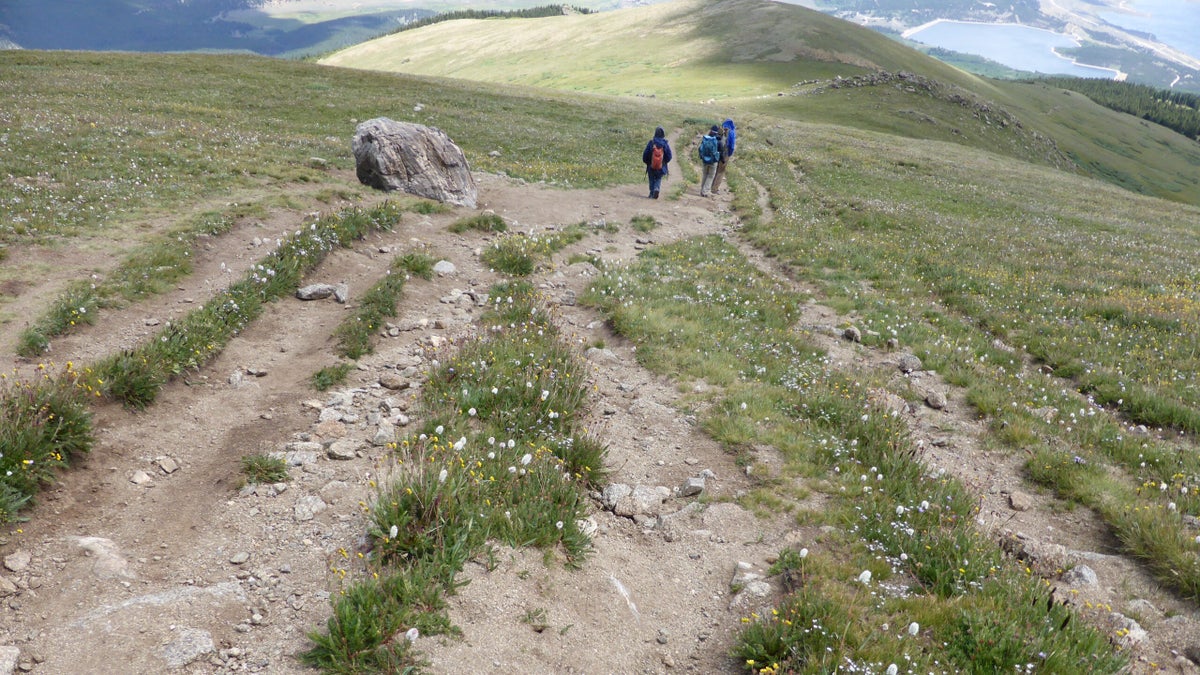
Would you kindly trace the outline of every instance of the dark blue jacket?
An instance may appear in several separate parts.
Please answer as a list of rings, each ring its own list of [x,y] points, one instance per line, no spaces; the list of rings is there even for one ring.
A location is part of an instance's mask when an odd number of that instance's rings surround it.
[[[650,169],[651,155],[653,147],[656,143],[662,146],[663,150],[663,168],[657,175],[665,175],[669,173],[668,168],[668,164],[672,160],[673,156],[668,140],[664,137],[657,137],[650,140],[645,147],[643,154],[643,161],[646,166],[647,173],[655,173]]]

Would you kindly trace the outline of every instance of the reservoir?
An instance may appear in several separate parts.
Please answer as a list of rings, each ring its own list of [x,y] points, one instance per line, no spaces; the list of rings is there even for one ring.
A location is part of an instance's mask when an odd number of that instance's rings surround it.
[[[1194,57],[1200,58],[1200,9],[1200,0],[1125,0],[1121,5],[1127,12],[1104,11],[1098,15],[1108,23],[1125,28],[1155,35],[1157,40]]]
[[[924,44],[963,53],[978,55],[1016,69],[1046,74],[1058,74],[1082,77],[1113,79],[1116,74],[1115,70],[1077,64],[1056,54],[1053,49],[1077,47],[1079,43],[1070,36],[1042,29],[1014,24],[989,24],[943,20],[939,20],[904,33],[904,37]]]

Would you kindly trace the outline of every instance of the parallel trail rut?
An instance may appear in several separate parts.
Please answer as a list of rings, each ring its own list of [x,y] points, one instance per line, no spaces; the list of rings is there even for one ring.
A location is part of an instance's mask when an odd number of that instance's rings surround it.
[[[580,349],[603,342],[603,354],[588,360],[592,389],[590,429],[607,443],[612,482],[673,487],[706,468],[714,473],[707,507],[681,510],[662,528],[595,509],[594,552],[577,572],[547,564],[538,550],[495,550],[492,565],[471,562],[462,574],[470,582],[450,598],[452,618],[463,638],[424,637],[417,643],[437,673],[740,673],[728,653],[752,604],[737,605],[729,583],[739,561],[763,572],[782,547],[810,544],[818,535],[785,517],[757,518],[734,502],[753,482],[728,453],[698,429],[675,382],[639,367],[632,346],[609,330],[597,312],[573,303],[593,279],[584,266],[565,264],[570,254],[589,253],[611,263],[631,260],[646,247],[701,235],[722,234],[759,268],[806,296],[815,292],[788,278],[787,271],[739,238],[726,191],[714,200],[697,196],[693,185],[680,199],[646,200],[642,185],[568,192],[480,174],[480,208],[428,216],[406,213],[395,231],[377,234],[329,257],[309,280],[349,284],[351,304],[278,300],[205,368],[172,382],[145,413],[107,406],[97,409],[98,447],[40,497],[27,522],[2,535],[0,557],[26,551],[32,559],[20,571],[0,570],[17,585],[0,617],[0,645],[16,646],[33,673],[306,673],[294,656],[308,648],[307,632],[323,630],[340,579],[332,570],[362,550],[372,483],[386,478],[387,453],[373,446],[348,462],[321,458],[293,468],[286,490],[239,491],[241,456],[280,449],[293,440],[370,436],[366,416],[384,397],[404,408],[415,394],[382,390],[379,375],[428,362],[472,330],[479,308],[458,302],[455,290],[485,291],[501,277],[483,266],[477,254],[490,235],[449,233],[449,223],[482,210],[493,210],[519,232],[603,221],[619,225],[615,233],[599,227],[531,279],[547,296],[564,336]],[[898,353],[864,347],[811,327],[853,322],[814,299],[805,308],[801,324],[841,368],[896,371],[896,387],[940,390],[949,401],[943,410],[898,404],[931,470],[951,473],[980,495],[980,525],[995,539],[1005,530],[1025,535],[1031,548],[1062,545],[1064,559],[1086,560],[1101,580],[1081,593],[1075,603],[1117,608],[1134,596],[1154,603],[1140,614],[1151,633],[1133,670],[1176,663],[1168,649],[1198,632],[1195,613],[1155,588],[1140,568],[1113,552],[1104,528],[1085,511],[1065,511],[1022,481],[1020,459],[982,448],[983,428],[960,393],[928,371],[904,378],[894,366]],[[282,217],[212,239],[193,275],[171,292],[102,316],[96,326],[55,343],[55,361],[92,359],[150,335],[147,318],[165,320],[262,255],[249,241],[301,226]],[[455,264],[455,274],[407,282],[394,323],[406,329],[381,341],[332,395],[312,391],[308,377],[336,360],[331,333],[361,293],[383,274],[394,255],[414,249]],[[340,393],[363,413],[361,418],[328,425],[317,417]],[[637,215],[652,215],[660,226],[643,235],[627,225]],[[1017,513],[1006,501],[1012,492],[1030,492],[1033,507]],[[545,616],[546,629],[534,632],[523,616]],[[0,338],[10,345],[18,328],[9,323]],[[141,485],[130,481],[139,470],[152,478]],[[664,196],[674,189],[674,173],[663,186]],[[1103,623],[1099,610],[1084,615]]]

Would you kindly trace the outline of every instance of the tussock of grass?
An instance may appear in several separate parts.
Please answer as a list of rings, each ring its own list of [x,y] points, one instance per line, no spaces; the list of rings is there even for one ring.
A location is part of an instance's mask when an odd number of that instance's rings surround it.
[[[502,217],[493,213],[488,213],[467,217],[454,222],[449,228],[450,231],[456,233],[463,233],[470,230],[475,230],[485,232],[505,232],[507,229],[507,225]]]
[[[511,234],[498,240],[483,251],[481,260],[494,270],[513,276],[526,276],[533,273],[538,267],[554,253],[568,245],[582,239],[587,233],[586,225],[578,224],[563,229],[542,234]]]
[[[93,443],[88,397],[93,393],[86,377],[69,363],[60,369],[45,365],[39,366],[39,377],[29,381],[20,380],[15,374],[0,376],[0,523],[14,522],[21,507],[29,503],[42,485],[53,481],[55,472],[76,457],[89,451]]]
[[[463,344],[430,374],[419,404],[425,421],[420,431],[393,445],[394,469],[371,508],[370,552],[359,579],[339,563],[333,572],[348,581],[334,601],[334,613],[324,633],[310,633],[314,646],[302,658],[330,672],[400,672],[421,664],[414,644],[403,636],[413,630],[422,635],[454,632],[445,613],[443,595],[455,588],[455,577],[467,560],[485,554],[486,542],[494,539],[515,546],[537,546],[556,553],[568,565],[578,565],[589,548],[577,521],[586,514],[586,490],[603,479],[603,446],[581,432],[581,421],[586,390],[581,365],[546,317],[546,310],[526,287],[511,286],[492,290],[505,314],[493,313],[482,336]]]
[[[631,226],[635,231],[645,233],[649,232],[658,227],[659,223],[653,216],[645,215],[640,215],[632,217],[631,221]]]
[[[248,455],[242,457],[241,464],[243,473],[248,483],[255,484],[277,483],[286,482],[289,478],[286,460],[282,458],[265,455]]]
[[[348,362],[340,362],[333,365],[324,367],[315,372],[311,378],[312,387],[318,391],[326,391],[344,382],[348,374],[353,368],[353,364]]]

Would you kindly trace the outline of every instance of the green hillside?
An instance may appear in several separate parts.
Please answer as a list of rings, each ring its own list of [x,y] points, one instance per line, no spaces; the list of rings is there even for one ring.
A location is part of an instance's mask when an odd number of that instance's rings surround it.
[[[455,21],[373,40],[325,57],[324,64],[565,90],[704,103],[715,117],[758,114],[880,131],[914,138],[949,141],[1034,162],[1079,170],[1135,191],[1200,204],[1200,143],[1147,127],[1132,117],[1096,108],[1082,97],[1050,96],[1044,87],[985,79],[960,71],[870,30],[798,6],[754,0],[680,1],[598,14],[515,20]],[[892,75],[879,79],[878,70]]]

